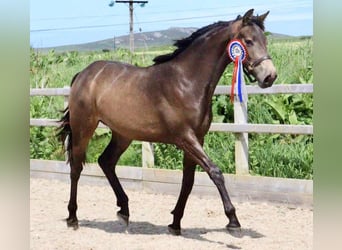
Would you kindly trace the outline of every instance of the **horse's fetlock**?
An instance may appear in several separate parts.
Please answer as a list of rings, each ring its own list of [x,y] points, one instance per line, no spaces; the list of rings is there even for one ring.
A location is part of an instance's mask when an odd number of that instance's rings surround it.
[[[229,208],[228,212],[227,210],[227,215],[235,215],[236,214],[236,210],[234,206],[230,207],[232,208]]]
[[[77,208],[77,204],[68,204],[68,211],[73,212],[75,212],[76,211],[78,207]]]

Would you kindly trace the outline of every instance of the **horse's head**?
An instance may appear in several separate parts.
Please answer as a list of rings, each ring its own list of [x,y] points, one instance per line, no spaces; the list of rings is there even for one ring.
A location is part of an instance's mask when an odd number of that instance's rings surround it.
[[[240,39],[245,46],[247,50],[248,56],[246,61],[244,64],[244,68],[247,72],[249,74],[253,75],[261,88],[271,87],[277,76],[276,70],[271,58],[268,54],[267,49],[267,41],[266,37],[264,33],[264,21],[267,16],[269,11],[264,14],[260,16],[253,16],[253,8],[245,13],[243,17],[238,17],[235,23],[236,31],[235,38]]]

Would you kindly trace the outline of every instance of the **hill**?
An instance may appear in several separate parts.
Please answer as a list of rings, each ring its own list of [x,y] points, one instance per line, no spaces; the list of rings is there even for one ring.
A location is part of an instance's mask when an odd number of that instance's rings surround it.
[[[186,28],[172,27],[168,29],[160,31],[146,32],[134,33],[134,44],[135,48],[143,48],[158,47],[168,45],[173,45],[174,41],[188,36],[198,29],[196,28]],[[69,45],[50,48],[46,48],[38,49],[44,51],[53,49],[57,52],[72,51],[85,51],[108,50],[112,50],[116,48],[129,48],[129,35],[120,36],[112,38],[88,43],[73,45]]]
[[[147,49],[153,47],[169,46],[173,44],[175,40],[181,39],[187,37],[198,29],[194,28],[171,27],[170,29],[159,31],[146,32],[134,33],[134,45],[137,50],[142,48]],[[129,35],[121,36],[103,40],[88,43],[46,48],[40,48],[39,51],[48,51],[53,49],[57,52],[74,51],[90,51],[111,50],[119,48],[129,48]],[[290,39],[295,37],[293,37],[281,34],[273,33],[268,32],[271,39]]]

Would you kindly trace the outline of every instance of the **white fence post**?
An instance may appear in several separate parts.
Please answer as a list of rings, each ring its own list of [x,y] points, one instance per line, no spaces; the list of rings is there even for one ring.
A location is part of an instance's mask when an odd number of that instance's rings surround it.
[[[235,141],[235,154],[236,174],[239,175],[244,175],[249,174],[249,170],[248,149],[248,133],[237,133],[236,136],[237,137]],[[247,124],[248,122],[247,106],[248,96],[246,89],[247,88],[243,88],[243,92],[244,94],[242,102],[241,102],[236,98],[234,98],[234,123],[237,124]]]
[[[142,167],[145,168],[153,168],[154,166],[154,159],[153,148],[153,144],[149,142],[142,142]]]

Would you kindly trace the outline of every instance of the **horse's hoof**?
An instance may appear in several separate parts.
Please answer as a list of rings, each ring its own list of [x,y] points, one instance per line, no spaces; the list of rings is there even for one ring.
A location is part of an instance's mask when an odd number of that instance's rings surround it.
[[[75,230],[76,230],[80,227],[79,226],[77,218],[68,218],[66,219],[67,225],[67,226],[73,228]]]
[[[241,238],[242,236],[241,226],[239,225],[233,225],[232,223],[232,226],[230,222],[226,227],[226,228],[231,235],[237,237],[237,238]]]
[[[237,231],[241,231],[241,226],[239,225],[232,225],[229,223],[226,227],[227,230],[230,231],[236,232]]]
[[[173,235],[177,236],[181,235],[181,229],[180,228],[178,229],[173,228],[171,223],[169,226],[168,224],[168,231]]]
[[[120,221],[124,222],[127,227],[129,223],[129,216],[125,215],[121,213],[120,212],[119,210],[117,213],[117,217]]]

